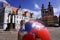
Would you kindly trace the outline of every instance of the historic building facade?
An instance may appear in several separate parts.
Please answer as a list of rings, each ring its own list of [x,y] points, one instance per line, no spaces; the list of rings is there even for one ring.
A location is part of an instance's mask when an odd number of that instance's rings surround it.
[[[0,29],[4,28],[1,26],[3,26],[4,16],[4,11],[5,7],[4,9],[3,5],[1,5],[0,8]],[[4,4],[1,2],[0,2],[0,4]]]
[[[53,8],[50,2],[49,2],[47,10],[44,6],[44,4],[42,4],[41,14],[42,16],[43,17],[51,15],[54,16],[54,13]]]
[[[41,16],[43,17],[39,18],[46,24],[44,25],[56,25],[53,23],[58,23],[57,16],[54,16],[54,11],[52,6],[50,2],[49,1],[48,8],[45,8],[44,4],[42,4],[41,11]]]
[[[26,11],[20,8],[13,7],[8,4],[4,3],[3,4],[4,9],[5,7],[4,12],[4,13],[3,17],[4,15],[3,20],[3,30],[7,30],[14,29],[19,30],[23,23],[27,21],[32,20],[34,19],[33,14],[32,12]]]

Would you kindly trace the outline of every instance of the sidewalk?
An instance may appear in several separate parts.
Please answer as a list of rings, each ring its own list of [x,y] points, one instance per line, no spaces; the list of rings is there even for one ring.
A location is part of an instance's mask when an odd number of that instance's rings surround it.
[[[15,31],[2,31],[0,28],[0,40],[19,40],[17,39],[18,35],[17,33],[19,32]]]
[[[51,40],[60,40],[60,27],[48,27],[48,29],[50,33]]]

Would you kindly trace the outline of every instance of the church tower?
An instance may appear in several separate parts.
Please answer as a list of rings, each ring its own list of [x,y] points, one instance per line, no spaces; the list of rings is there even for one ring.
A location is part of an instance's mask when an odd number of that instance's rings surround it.
[[[47,11],[48,9],[48,15],[50,15],[54,16],[54,13],[53,8],[50,2],[49,1],[48,7]]]
[[[44,3],[43,5],[42,3],[41,12],[42,17],[44,17],[45,12]]]

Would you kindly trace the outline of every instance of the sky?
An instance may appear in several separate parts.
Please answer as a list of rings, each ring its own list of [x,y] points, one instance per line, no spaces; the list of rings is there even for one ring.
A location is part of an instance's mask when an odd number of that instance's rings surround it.
[[[23,10],[27,10],[34,13],[34,17],[37,18],[41,17],[41,7],[43,3],[46,9],[48,6],[48,2],[51,2],[51,4],[53,7],[54,11],[54,15],[55,15],[59,16],[60,12],[60,0],[0,0],[1,1],[7,3],[8,3],[12,6],[19,8],[20,5]],[[1,4],[2,4],[0,1],[0,6],[1,8]]]

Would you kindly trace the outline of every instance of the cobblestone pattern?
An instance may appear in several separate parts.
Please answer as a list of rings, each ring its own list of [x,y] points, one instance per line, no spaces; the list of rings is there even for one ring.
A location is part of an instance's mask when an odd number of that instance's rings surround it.
[[[48,29],[50,33],[51,40],[60,40],[60,27],[48,27]]]
[[[10,32],[6,31],[8,32],[2,31],[0,29],[0,40],[18,40],[17,37],[17,33],[19,32],[13,31],[8,31]],[[60,40],[60,27],[48,27],[48,29],[50,33],[51,40]]]
[[[0,31],[0,40],[17,40],[17,32],[9,31],[10,32],[6,31],[8,32],[2,31]]]

